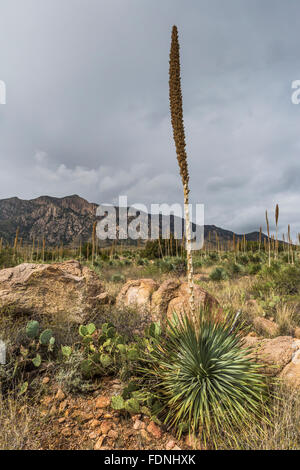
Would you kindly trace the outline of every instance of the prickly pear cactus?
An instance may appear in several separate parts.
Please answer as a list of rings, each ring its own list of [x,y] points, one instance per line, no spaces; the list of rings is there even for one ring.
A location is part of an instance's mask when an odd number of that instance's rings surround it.
[[[27,323],[26,329],[26,333],[29,338],[34,339],[38,338],[39,332],[39,327],[40,329],[39,322],[37,321],[31,321]]]
[[[40,344],[47,346],[49,346],[50,343],[51,345],[51,339],[53,336],[52,330],[50,329],[45,329],[41,334],[39,340]]]

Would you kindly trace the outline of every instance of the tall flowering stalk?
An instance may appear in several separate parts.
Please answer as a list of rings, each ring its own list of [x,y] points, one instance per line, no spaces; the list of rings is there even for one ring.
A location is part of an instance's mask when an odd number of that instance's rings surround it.
[[[259,238],[259,254],[261,250],[262,231],[262,228],[260,225]]]
[[[186,241],[187,261],[188,282],[189,290],[189,302],[191,318],[195,321],[195,307],[194,294],[193,271],[191,240],[191,232],[189,208],[189,177],[187,159],[184,127],[180,69],[180,48],[178,38],[178,31],[176,26],[173,26],[169,66],[169,92],[171,119],[178,163],[183,186],[184,200]]]
[[[268,240],[268,247],[269,259],[268,264],[270,268],[271,265],[271,247],[270,234],[269,223],[267,209],[266,212],[266,222],[267,226]]]
[[[276,260],[278,257],[278,226],[279,212],[279,208],[278,204],[276,204],[275,213],[276,232],[276,241],[275,252]]]

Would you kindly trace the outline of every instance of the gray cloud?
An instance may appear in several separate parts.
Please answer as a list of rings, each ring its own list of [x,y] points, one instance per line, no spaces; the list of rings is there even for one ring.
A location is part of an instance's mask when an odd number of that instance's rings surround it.
[[[261,224],[265,230],[265,209],[269,211],[271,220],[276,203],[280,204],[280,231],[285,233],[289,222],[294,234],[300,230],[298,211],[300,200],[299,185],[300,107],[291,104],[291,81],[300,78],[300,57],[298,47],[300,6],[298,0],[291,0],[286,4],[279,0],[187,0],[167,0],[163,2],[143,0],[2,0],[0,8],[0,78],[7,84],[7,105],[0,105],[0,197],[32,198],[44,194],[59,196],[76,193],[94,202],[116,202],[120,194],[127,194],[130,203],[182,202],[182,195],[169,118],[168,87],[168,60],[171,26],[176,23],[180,32],[185,121],[190,172],[192,201],[205,204],[206,222],[241,232],[257,230]]]

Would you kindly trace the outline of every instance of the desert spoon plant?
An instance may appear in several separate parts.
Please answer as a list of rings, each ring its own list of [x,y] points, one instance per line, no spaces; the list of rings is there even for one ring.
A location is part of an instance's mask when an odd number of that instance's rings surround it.
[[[176,26],[173,25],[169,67],[169,91],[171,119],[173,130],[173,134],[183,187],[184,197],[185,223],[186,239],[187,263],[189,294],[189,305],[191,318],[195,321],[195,305],[194,296],[193,273],[193,268],[191,244],[191,232],[189,208],[189,177],[187,159],[184,127],[181,85],[180,70],[180,48],[178,38],[178,31]]]

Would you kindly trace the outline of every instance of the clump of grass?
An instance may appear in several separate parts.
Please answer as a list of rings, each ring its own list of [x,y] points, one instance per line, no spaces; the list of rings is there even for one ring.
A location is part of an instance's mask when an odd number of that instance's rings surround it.
[[[32,399],[30,400],[26,397],[16,397],[12,394],[5,398],[0,394],[0,425],[1,429],[0,438],[0,450],[22,450],[26,448],[37,449],[39,448],[39,440],[36,432],[39,426],[40,420],[39,409],[35,406],[33,406]]]
[[[295,305],[280,302],[276,306],[275,320],[279,328],[279,335],[292,335],[295,327],[295,322],[296,310]]]

